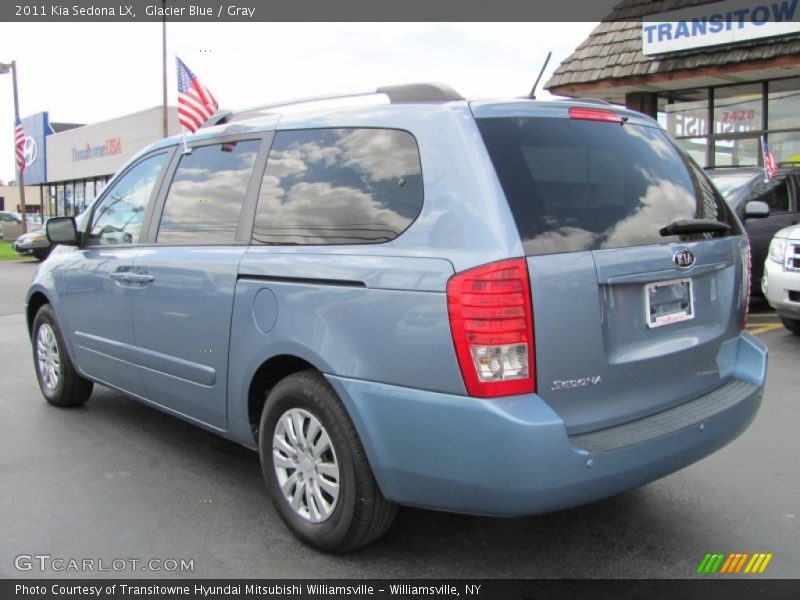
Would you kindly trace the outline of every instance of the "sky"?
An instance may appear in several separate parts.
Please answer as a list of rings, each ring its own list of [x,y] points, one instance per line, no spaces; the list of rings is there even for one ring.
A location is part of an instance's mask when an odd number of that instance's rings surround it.
[[[553,71],[593,30],[595,23],[167,23],[168,102],[173,106],[178,100],[174,56],[178,55],[212,92],[223,108],[244,108],[291,98],[374,89],[382,85],[432,81],[447,83],[468,98],[509,97],[527,95],[549,50],[553,55],[539,89]],[[114,118],[162,104],[161,23],[42,23],[2,24],[0,32],[0,62],[17,61],[21,117],[48,110],[52,122],[91,123]],[[0,141],[0,181],[15,180],[13,145],[13,99],[11,75],[0,75]]]

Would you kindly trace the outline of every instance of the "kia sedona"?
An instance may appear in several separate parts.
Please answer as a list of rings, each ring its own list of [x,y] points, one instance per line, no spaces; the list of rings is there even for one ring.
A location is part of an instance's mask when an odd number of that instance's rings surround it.
[[[750,285],[747,242],[740,223],[704,173],[654,121],[636,112],[598,102],[517,99],[469,101],[441,84],[381,87],[358,101],[289,103],[218,115],[186,141],[174,136],[150,146],[121,169],[81,222],[64,216],[47,221],[47,235],[55,248],[29,288],[26,311],[36,375],[46,401],[60,407],[82,405],[98,383],[258,451],[268,492],[283,522],[304,542],[323,551],[341,552],[371,543],[388,529],[399,505],[481,515],[526,516],[581,505],[651,482],[705,457],[738,437],[755,417],[762,399],[767,361],[766,347],[744,329]]]

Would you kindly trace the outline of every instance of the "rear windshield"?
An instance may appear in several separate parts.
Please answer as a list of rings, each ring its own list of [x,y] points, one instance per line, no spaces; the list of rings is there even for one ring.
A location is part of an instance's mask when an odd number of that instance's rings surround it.
[[[739,234],[738,222],[703,172],[656,127],[560,118],[523,117],[477,118],[478,125],[513,214],[527,255],[614,248],[684,241]],[[662,227],[681,219],[714,219],[730,225],[730,231],[665,237],[658,233]]]

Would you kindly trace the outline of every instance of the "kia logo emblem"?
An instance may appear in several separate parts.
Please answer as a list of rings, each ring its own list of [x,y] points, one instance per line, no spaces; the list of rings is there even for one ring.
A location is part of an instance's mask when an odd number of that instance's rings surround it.
[[[695,256],[691,251],[687,250],[680,250],[673,255],[673,261],[676,266],[680,268],[686,268],[690,267],[694,264],[695,260]]]

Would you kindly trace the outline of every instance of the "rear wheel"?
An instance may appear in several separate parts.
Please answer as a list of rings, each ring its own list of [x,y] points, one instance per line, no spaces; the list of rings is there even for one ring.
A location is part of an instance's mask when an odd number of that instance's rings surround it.
[[[320,550],[332,552],[344,552],[370,543],[382,536],[391,524],[396,513],[396,505],[383,497],[375,480],[352,422],[331,385],[317,371],[304,371],[289,376],[277,384],[269,394],[262,413],[259,432],[261,464],[266,483],[277,511],[290,530],[302,541]]]
[[[795,334],[800,335],[800,320],[783,317],[781,317],[781,321],[785,328],[791,332]]]
[[[46,304],[39,309],[34,320],[32,340],[34,365],[39,385],[43,395],[50,404],[61,407],[69,407],[83,404],[89,399],[93,386],[92,382],[82,377],[75,371],[65,346],[51,306]]]

